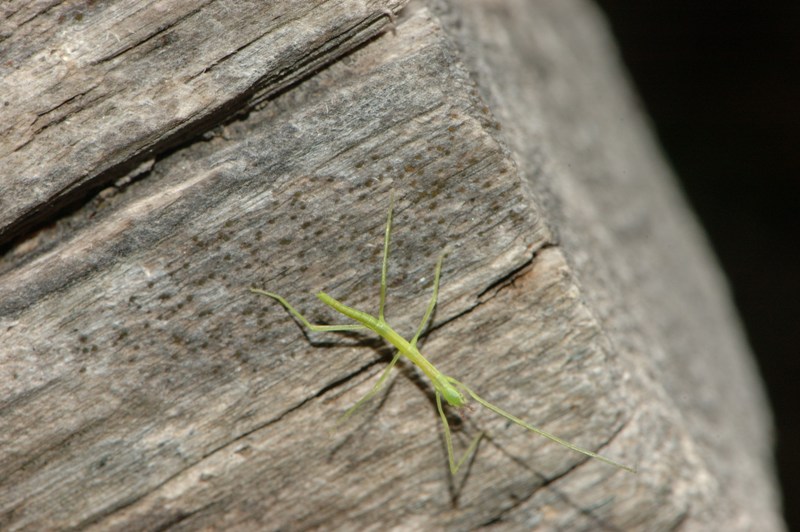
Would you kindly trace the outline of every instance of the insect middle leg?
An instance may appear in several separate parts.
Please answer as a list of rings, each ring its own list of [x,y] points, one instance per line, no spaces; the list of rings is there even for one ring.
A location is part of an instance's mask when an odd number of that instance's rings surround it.
[[[381,389],[388,377],[391,371],[401,356],[401,352],[398,351],[393,358],[378,380],[369,391],[343,414],[338,421],[342,422],[349,418],[354,413],[364,404],[377,394],[377,392]]]

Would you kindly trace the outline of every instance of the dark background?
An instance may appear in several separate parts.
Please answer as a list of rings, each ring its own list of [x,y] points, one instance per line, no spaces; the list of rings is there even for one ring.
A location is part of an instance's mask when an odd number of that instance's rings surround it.
[[[784,513],[790,529],[800,530],[800,347],[800,139],[800,1],[674,0],[597,0],[607,18],[643,103],[686,194],[706,230],[726,274],[760,368],[774,412],[777,441],[776,460],[784,498]]]

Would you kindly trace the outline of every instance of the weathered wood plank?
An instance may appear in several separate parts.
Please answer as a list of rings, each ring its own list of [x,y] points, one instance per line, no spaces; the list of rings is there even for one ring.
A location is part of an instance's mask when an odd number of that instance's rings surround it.
[[[585,3],[565,0],[484,2],[464,0],[433,14],[418,3],[385,35],[205,138],[148,163],[136,178],[111,188],[11,249],[0,263],[0,528],[179,529],[467,529],[484,525],[515,529],[706,529],[713,523],[728,529],[780,529],[769,477],[766,411],[711,261],[622,87]],[[315,320],[332,319],[311,294],[320,288],[358,308],[375,311],[384,218],[391,190],[397,204],[387,317],[402,332],[413,331],[428,301],[434,259],[446,243],[453,250],[445,263],[439,309],[423,350],[442,370],[470,384],[488,399],[578,443],[640,468],[638,475],[626,474],[532,436],[481,410],[465,413],[461,443],[478,430],[489,431],[466,475],[451,481],[431,390],[412,368],[402,367],[384,395],[346,426],[335,426],[335,417],[368,389],[390,354],[380,344],[358,336],[306,335],[280,307],[245,290],[253,284],[279,291]],[[707,436],[707,422],[724,441]],[[758,487],[744,499],[742,486]]]
[[[87,191],[117,179],[146,159],[224,119],[304,77],[379,33],[389,23],[392,10],[398,10],[408,0],[300,0],[273,2],[231,0],[220,1],[170,0],[47,3],[16,0],[1,6],[0,99],[0,244]]]
[[[524,181],[533,190],[549,226],[556,228],[558,245],[563,251],[587,301],[629,372],[640,377],[630,381],[625,396],[635,405],[637,444],[649,450],[639,475],[640,484],[670,491],[670,503],[657,509],[644,500],[630,511],[640,514],[642,530],[659,529],[653,522],[673,513],[685,529],[778,530],[782,528],[772,457],[771,417],[760,379],[722,276],[702,232],[686,205],[624,81],[625,74],[614,59],[616,52],[590,2],[553,0],[536,2],[536,8],[524,0],[507,0],[490,6],[479,0],[458,1],[445,16],[449,33],[456,36],[465,61],[476,74],[483,94],[501,123]],[[525,518],[538,513],[535,504],[519,510],[508,522],[525,528]],[[663,467],[672,471],[667,478],[649,473]],[[685,456],[683,466],[670,462],[676,453]]]
[[[160,162],[148,176],[98,204],[91,205],[41,239],[37,248],[9,259],[0,290],[3,339],[2,396],[11,398],[2,411],[10,439],[3,446],[0,498],[7,526],[33,527],[108,525],[118,514],[135,516],[176,477],[203,471],[207,465],[254,436],[266,438],[276,457],[253,469],[261,489],[227,474],[209,491],[185,500],[179,509],[146,510],[155,526],[210,504],[220,519],[234,518],[249,495],[228,500],[230,490],[265,490],[257,514],[288,525],[343,488],[332,484],[298,514],[274,504],[274,491],[288,498],[309,497],[308,483],[338,476],[364,452],[386,456],[381,462],[366,462],[353,473],[366,478],[380,468],[384,478],[419,473],[414,464],[393,459],[380,444],[392,434],[359,444],[359,424],[331,438],[321,420],[332,419],[344,402],[328,403],[327,389],[349,389],[380,357],[373,349],[337,343],[314,350],[284,312],[245,290],[253,282],[280,289],[302,308],[314,309],[309,293],[322,287],[352,304],[372,308],[376,303],[382,229],[390,189],[398,196],[397,223],[389,311],[396,326],[410,330],[423,312],[436,254],[447,242],[456,245],[446,268],[439,319],[449,319],[474,307],[476,294],[528,261],[547,235],[519,189],[512,160],[493,136],[494,124],[436,25],[419,16],[404,30],[323,73],[242,122],[230,125],[213,142],[190,147]],[[417,458],[433,480],[432,501],[447,500],[447,470],[438,446],[435,420],[410,407],[396,422],[411,421],[403,432],[423,443]],[[344,439],[354,438],[352,460],[318,462]],[[562,453],[551,467],[561,471],[580,458]],[[394,518],[400,524],[406,505],[420,499],[401,497]],[[424,393],[408,389],[426,413]],[[386,495],[374,493],[368,507]],[[409,497],[418,486],[406,485]]]

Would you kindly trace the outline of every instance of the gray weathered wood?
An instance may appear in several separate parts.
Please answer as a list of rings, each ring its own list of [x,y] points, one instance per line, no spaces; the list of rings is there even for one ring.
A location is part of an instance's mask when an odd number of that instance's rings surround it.
[[[450,32],[458,34],[465,60],[477,74],[484,94],[501,122],[523,178],[535,194],[580,285],[582,292],[627,370],[639,375],[625,391],[636,410],[636,441],[649,450],[639,481],[669,490],[669,498],[640,503],[637,513],[652,520],[643,529],[654,529],[662,516],[675,515],[684,528],[762,530],[782,528],[772,460],[771,417],[758,375],[723,279],[702,233],[683,200],[630,95],[604,28],[598,25],[588,2],[554,0],[536,3],[536,10],[523,0],[508,0],[490,9],[478,0],[452,4]],[[669,468],[661,478],[647,476],[653,468]],[[677,454],[683,455],[683,464],[664,465]]]
[[[236,0],[214,1],[179,0],[58,3],[13,0],[0,7],[2,44],[0,51],[0,173],[3,194],[0,198],[0,245],[23,228],[46,219],[48,214],[90,189],[112,182],[143,161],[214,123],[226,119],[232,111],[240,111],[286,87],[376,35],[407,0],[355,0],[325,1],[289,0],[270,2]]]
[[[466,529],[483,525],[512,529],[781,529],[769,464],[769,416],[718,273],[626,91],[596,16],[584,1],[468,2],[412,2],[389,32],[265,102],[237,121],[223,120],[224,113],[189,123],[192,130],[220,121],[204,138],[151,161],[69,213],[57,213],[48,199],[37,204],[52,225],[25,236],[22,210],[7,219],[16,242],[0,261],[0,528],[297,530]],[[449,244],[436,319],[422,349],[439,368],[471,385],[486,398],[551,431],[640,469],[629,475],[538,438],[480,409],[466,413],[459,443],[481,429],[489,433],[465,474],[451,481],[431,389],[412,367],[400,367],[386,392],[349,423],[337,427],[335,417],[368,390],[390,354],[381,344],[358,335],[306,335],[279,305],[246,291],[252,284],[279,292],[315,320],[340,321],[311,295],[320,288],[356,307],[376,311],[383,225],[390,192],[397,201],[386,318],[410,336],[426,307],[436,255]],[[355,8],[374,29],[396,2],[324,2],[315,14]],[[295,58],[279,75],[295,80],[321,45],[312,38],[284,51]],[[305,15],[296,20],[308,35],[330,35],[335,16]],[[64,182],[98,183],[106,169],[70,166]],[[249,109],[238,88],[219,88],[220,109]],[[142,158],[128,145],[118,163],[133,165]],[[252,70],[265,73],[271,60],[253,58]],[[214,2],[192,24],[208,24]],[[143,117],[143,127],[158,129],[160,118]],[[29,143],[58,148],[38,134]]]

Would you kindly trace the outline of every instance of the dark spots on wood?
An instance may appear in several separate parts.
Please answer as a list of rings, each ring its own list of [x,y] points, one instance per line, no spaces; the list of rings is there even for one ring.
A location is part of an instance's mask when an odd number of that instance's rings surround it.
[[[103,456],[92,465],[96,469],[103,469],[108,463],[111,459],[107,456]]]
[[[109,440],[145,427],[174,431],[163,410],[181,403],[183,422],[197,431],[190,436],[172,431],[169,435],[201,455],[250,430],[254,440],[275,437],[251,423],[240,422],[245,402],[256,420],[273,419],[294,404],[301,404],[291,422],[302,424],[317,385],[305,372],[326,383],[352,370],[339,364],[337,353],[314,366],[307,358],[328,354],[307,346],[294,321],[273,302],[258,302],[261,296],[247,292],[247,286],[263,283],[286,297],[299,309],[331,323],[332,315],[309,304],[313,297],[297,294],[303,288],[323,282],[346,301],[362,301],[369,294],[368,306],[376,306],[382,236],[380,228],[388,199],[388,182],[376,180],[371,168],[385,167],[399,208],[396,229],[406,235],[393,241],[390,287],[402,291],[388,296],[401,302],[432,284],[433,263],[451,225],[465,255],[476,250],[475,234],[457,234],[465,217],[486,215],[489,201],[496,212],[514,199],[513,193],[497,191],[498,198],[482,198],[458,213],[450,210],[454,204],[460,208],[467,194],[476,195],[483,180],[493,180],[485,168],[466,168],[486,158],[495,160],[504,155],[469,145],[470,138],[486,139],[459,91],[441,81],[435,85],[437,99],[443,90],[463,114],[444,109],[429,122],[411,123],[416,137],[388,138],[379,149],[387,153],[345,151],[350,162],[339,156],[317,175],[303,159],[291,159],[284,151],[247,164],[259,169],[258,177],[237,174],[241,190],[210,188],[207,202],[198,202],[184,223],[171,224],[164,244],[138,250],[135,260],[154,271],[155,280],[145,280],[137,270],[135,296],[121,290],[116,311],[128,315],[111,318],[131,331],[126,339],[111,329],[99,332],[83,326],[70,336],[76,350],[98,351],[99,362],[114,365],[117,356],[130,365],[116,371],[141,389],[157,389],[161,408],[142,414],[123,403],[118,409],[134,421],[126,432],[108,426]],[[130,461],[131,485],[152,481],[155,496],[181,479],[181,467],[150,456],[131,458],[120,452],[120,461]],[[459,280],[461,293],[447,296],[459,298],[479,287],[487,265],[508,249],[493,245],[508,233],[491,223],[481,230],[486,244],[485,261]],[[178,165],[175,154],[163,157],[156,166],[175,172],[172,183],[192,180],[209,160],[188,145]],[[275,440],[276,451],[290,456],[299,449],[313,455],[321,438],[297,432]],[[223,479],[207,493],[213,498],[243,477],[247,487],[249,470],[273,472],[281,465],[266,460],[215,478]],[[270,120],[241,134],[251,145],[273,149]],[[274,123],[299,117],[290,93],[273,109]],[[299,471],[285,474],[290,490],[299,485],[298,477],[314,473],[314,461],[306,460]],[[120,192],[118,204],[108,206],[109,211],[123,205],[126,197],[147,193],[150,177],[135,190]],[[147,438],[118,444],[114,448],[153,450]],[[181,267],[161,278],[162,258],[172,255]],[[426,96],[417,94],[391,111],[402,114]],[[148,498],[133,495],[131,508],[150,511]],[[309,152],[341,141],[320,136],[316,145],[306,145]],[[241,194],[242,212],[230,209],[230,194]],[[251,371],[239,371],[218,361],[231,359]],[[156,473],[135,468],[144,463],[153,471],[165,470],[164,480],[155,479]],[[119,468],[117,461],[104,463],[99,469]],[[188,399],[205,385],[209,394]],[[224,416],[217,412],[218,401],[226,401]],[[177,172],[185,160],[196,166]],[[353,167],[362,172],[353,177],[346,172]],[[190,494],[177,499],[180,504],[196,496]],[[458,256],[446,267],[457,270]],[[414,114],[397,118],[410,124]],[[246,275],[246,271],[257,266],[258,275]],[[283,364],[289,369],[264,372]],[[425,453],[414,453],[413,459],[425,459]],[[451,74],[442,74],[437,80],[446,82]],[[274,172],[274,160],[281,160],[281,167]],[[402,314],[402,308],[392,307],[392,314]],[[248,445],[242,455],[255,454]],[[73,341],[80,330],[86,338]],[[336,91],[338,84],[332,83],[326,90]],[[164,212],[180,206],[184,197]],[[148,189],[157,197],[159,186]],[[125,490],[118,501],[131,495]],[[529,227],[514,228],[523,234]],[[109,349],[118,342],[123,349]]]
[[[508,216],[514,226],[519,226],[526,221],[524,216],[516,211],[512,210],[508,212]]]

